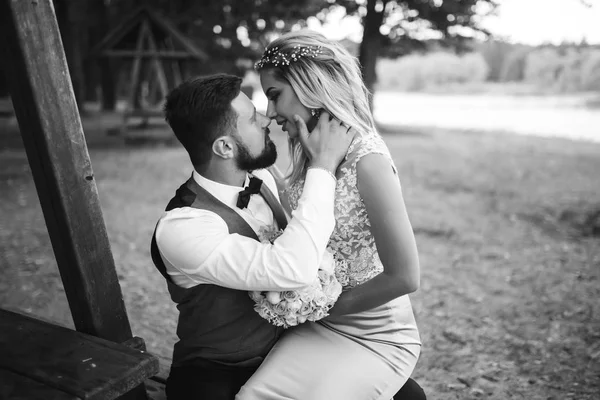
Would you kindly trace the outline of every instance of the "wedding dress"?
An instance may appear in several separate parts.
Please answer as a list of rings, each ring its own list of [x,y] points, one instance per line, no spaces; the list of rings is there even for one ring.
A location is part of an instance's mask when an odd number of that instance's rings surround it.
[[[389,400],[403,385],[412,373],[420,352],[420,340],[409,297],[406,295],[368,311],[336,317],[328,317],[316,323],[307,323],[288,329],[270,352],[261,366],[236,396],[237,400],[266,400],[285,399],[308,400]],[[381,154],[388,158],[395,173],[396,169],[387,147],[379,134],[374,132],[356,139],[349,149],[347,156],[339,170],[335,202],[336,227],[328,245],[337,262],[335,274],[346,291],[369,280],[383,271],[383,266],[379,257],[365,206],[359,194],[356,167],[360,159],[368,154]],[[305,181],[300,179],[289,186],[284,193],[292,208],[296,209]]]

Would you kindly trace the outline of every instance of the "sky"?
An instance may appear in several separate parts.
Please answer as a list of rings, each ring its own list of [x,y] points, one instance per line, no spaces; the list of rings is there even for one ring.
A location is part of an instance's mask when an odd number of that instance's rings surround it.
[[[558,44],[564,41],[573,41],[578,42],[585,38],[589,44],[600,44],[600,0],[584,0],[592,6],[586,8],[580,0],[498,0],[500,5],[495,16],[488,16],[482,20],[482,26],[497,36],[513,42],[535,45],[546,43]],[[339,39],[346,37],[356,41],[361,41],[362,30],[357,18],[344,18],[344,12],[332,13],[332,23],[322,27],[315,19],[309,21],[309,28],[322,31],[325,35],[333,39]]]
[[[490,17],[483,21],[486,28],[495,33],[514,41],[535,45],[547,42],[558,44],[565,40],[578,42],[585,38],[588,43],[600,44],[600,0],[587,0],[591,7],[587,8],[578,0],[501,0],[501,5],[497,17]]]

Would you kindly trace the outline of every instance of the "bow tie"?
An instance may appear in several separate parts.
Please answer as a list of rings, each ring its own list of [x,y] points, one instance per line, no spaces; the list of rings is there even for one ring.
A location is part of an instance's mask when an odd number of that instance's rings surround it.
[[[239,193],[238,199],[236,205],[237,207],[242,209],[247,207],[252,194],[259,194],[262,183],[261,179],[255,177],[251,177],[248,185],[241,191]]]

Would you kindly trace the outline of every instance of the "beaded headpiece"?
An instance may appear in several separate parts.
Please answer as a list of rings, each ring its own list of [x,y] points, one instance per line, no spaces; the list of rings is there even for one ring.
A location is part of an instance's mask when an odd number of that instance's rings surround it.
[[[283,66],[287,66],[291,63],[297,61],[301,58],[306,57],[314,58],[322,53],[322,46],[303,46],[295,45],[290,52],[283,53],[285,52],[280,51],[278,47],[273,47],[265,51],[262,57],[255,65],[255,69],[259,70],[266,66],[271,65],[276,67]]]

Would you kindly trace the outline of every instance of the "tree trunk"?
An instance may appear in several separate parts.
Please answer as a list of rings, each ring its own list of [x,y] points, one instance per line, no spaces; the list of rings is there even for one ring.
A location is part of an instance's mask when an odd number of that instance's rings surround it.
[[[9,96],[8,89],[8,84],[6,80],[6,75],[7,75],[4,71],[3,67],[3,63],[0,62],[0,97],[2,97]]]
[[[92,62],[97,63],[100,80],[99,82],[94,82],[100,84],[102,95],[102,110],[107,111],[116,109],[116,92],[115,81],[111,63],[109,59],[105,57],[95,58]],[[109,17],[109,11],[104,0],[90,0],[90,15],[94,15],[93,22],[91,29],[91,39],[90,48],[94,46],[100,42],[110,30]]]
[[[363,22],[364,29],[362,43],[361,41],[359,60],[362,66],[362,73],[365,84],[370,93],[373,93],[376,80],[376,66],[377,58],[379,54],[382,42],[381,34],[379,30],[383,22],[384,17],[385,7],[389,0],[379,0],[383,5],[383,9],[379,12],[374,9],[378,0],[368,0],[367,7],[367,12]],[[369,99],[372,109],[372,94]]]
[[[80,14],[85,12],[85,1],[54,0],[55,11],[64,48],[72,84],[78,108],[80,113],[83,111],[83,102],[85,98],[85,85],[83,69],[83,62],[82,45],[81,41],[85,38],[82,31],[83,24],[79,20],[81,16]]]
[[[116,108],[117,99],[115,87],[115,82],[113,74],[113,70],[109,59],[105,58],[99,62],[101,77],[102,99],[102,109],[105,111],[114,111]]]

